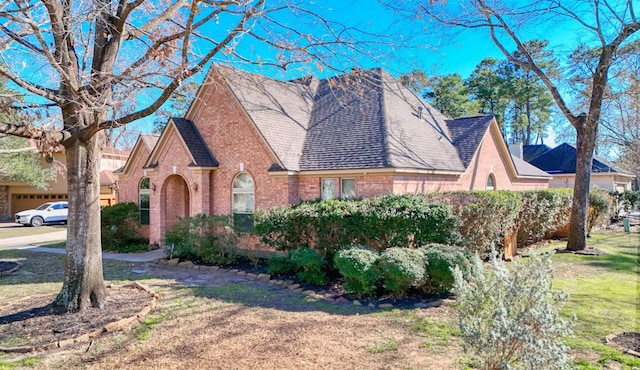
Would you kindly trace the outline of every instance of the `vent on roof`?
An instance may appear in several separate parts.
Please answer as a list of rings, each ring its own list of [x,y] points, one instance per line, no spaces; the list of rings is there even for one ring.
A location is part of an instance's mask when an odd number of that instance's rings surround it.
[[[423,107],[419,105],[413,113],[414,115],[420,119],[424,118],[423,117]]]

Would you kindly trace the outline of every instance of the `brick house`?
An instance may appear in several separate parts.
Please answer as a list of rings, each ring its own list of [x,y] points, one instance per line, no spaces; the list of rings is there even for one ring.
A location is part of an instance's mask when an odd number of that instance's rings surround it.
[[[380,68],[320,80],[310,77],[288,81],[281,81],[228,68],[217,66],[211,69],[185,117],[171,119],[153,147],[144,136],[140,138],[120,176],[118,202],[138,202],[149,197],[149,236],[152,243],[161,241],[165,231],[177,218],[199,214],[234,214],[234,222],[242,222],[257,209],[264,209],[318,199],[369,197],[389,193],[422,193],[451,190],[506,189],[517,190],[547,188],[550,176],[520,159],[511,157],[493,116],[479,116],[450,120],[420,99]]]

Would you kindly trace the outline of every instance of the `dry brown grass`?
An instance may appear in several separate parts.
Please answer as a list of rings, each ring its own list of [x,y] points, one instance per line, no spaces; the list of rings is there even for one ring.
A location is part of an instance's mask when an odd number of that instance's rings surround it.
[[[447,328],[456,327],[452,309],[447,307],[405,310],[383,311],[362,307],[306,301],[303,296],[269,283],[234,274],[195,270],[146,264],[142,265],[105,260],[106,278],[112,280],[142,279],[147,286],[160,293],[157,309],[131,331],[107,334],[95,339],[90,345],[81,344],[58,351],[0,358],[0,367],[23,367],[20,358],[35,357],[35,361],[25,362],[34,369],[347,369],[459,369],[464,357],[457,338]],[[17,300],[30,293],[28,288],[41,285],[37,292],[44,293],[59,290],[60,260],[58,256],[22,251],[11,251],[10,257],[24,263],[19,275],[9,277],[13,289],[0,285],[0,299]],[[146,270],[144,274],[134,274],[131,270]]]

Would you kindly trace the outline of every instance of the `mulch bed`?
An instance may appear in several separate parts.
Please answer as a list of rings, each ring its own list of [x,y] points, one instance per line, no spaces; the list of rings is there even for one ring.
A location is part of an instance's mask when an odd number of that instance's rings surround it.
[[[5,305],[0,308],[0,352],[28,352],[62,347],[66,345],[81,342],[87,342],[102,333],[123,329],[127,325],[146,315],[154,307],[157,296],[139,284],[135,283],[123,286],[107,286],[108,296],[104,309],[89,308],[76,313],[59,313],[54,310],[51,304],[56,294],[28,297],[9,305]]]
[[[640,358],[640,333],[636,332],[624,332],[617,334],[612,334],[606,337],[605,341],[611,346],[618,349],[622,350],[626,353],[633,355]]]
[[[5,261],[0,261],[0,277],[2,276],[6,276],[10,275],[16,271],[21,265],[21,264],[17,262]]]

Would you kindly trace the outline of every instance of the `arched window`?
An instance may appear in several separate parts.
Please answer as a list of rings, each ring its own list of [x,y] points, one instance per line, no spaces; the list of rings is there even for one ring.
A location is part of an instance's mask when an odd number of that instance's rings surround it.
[[[251,176],[246,173],[239,173],[234,179],[232,185],[232,208],[234,229],[239,232],[246,232],[253,229],[253,216],[255,208],[254,182]]]
[[[490,174],[487,179],[486,188],[488,190],[495,190],[496,188],[495,183],[495,179],[493,175],[494,174]]]
[[[139,187],[139,200],[140,222],[141,225],[150,225],[150,215],[149,211],[150,205],[150,180],[148,177],[144,177],[140,182]]]

